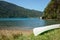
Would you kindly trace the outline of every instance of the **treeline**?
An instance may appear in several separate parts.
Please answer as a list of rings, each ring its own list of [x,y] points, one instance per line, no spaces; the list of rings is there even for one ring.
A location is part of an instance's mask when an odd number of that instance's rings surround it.
[[[0,1],[0,18],[27,18],[34,17],[38,17],[42,16],[42,12],[34,10],[30,10],[22,7],[20,6],[18,6],[14,4],[4,1]]]
[[[50,2],[45,9],[44,12],[43,18],[46,19],[60,19],[60,0],[51,0]]]

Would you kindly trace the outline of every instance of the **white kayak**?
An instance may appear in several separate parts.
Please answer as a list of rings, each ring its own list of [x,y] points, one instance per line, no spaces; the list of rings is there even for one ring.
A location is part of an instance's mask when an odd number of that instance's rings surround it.
[[[34,28],[33,31],[34,35],[36,36],[46,31],[58,28],[60,28],[60,24],[54,24],[56,25],[51,25],[42,27]]]

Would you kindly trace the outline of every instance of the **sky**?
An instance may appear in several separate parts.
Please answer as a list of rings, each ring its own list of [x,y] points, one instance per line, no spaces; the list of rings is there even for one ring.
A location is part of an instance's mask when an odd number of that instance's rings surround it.
[[[40,11],[44,11],[44,10],[50,1],[51,0],[4,0],[6,1],[17,5],[28,9],[36,10]]]

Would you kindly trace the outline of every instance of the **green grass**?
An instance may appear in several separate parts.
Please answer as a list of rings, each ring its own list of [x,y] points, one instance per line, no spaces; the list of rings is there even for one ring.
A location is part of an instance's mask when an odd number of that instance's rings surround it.
[[[9,35],[4,35],[0,34],[0,40],[60,40],[60,29],[55,29],[53,30],[47,31],[42,34],[41,34],[37,36],[35,36],[32,34],[29,36],[25,36],[22,34],[15,34],[11,35],[7,36]]]

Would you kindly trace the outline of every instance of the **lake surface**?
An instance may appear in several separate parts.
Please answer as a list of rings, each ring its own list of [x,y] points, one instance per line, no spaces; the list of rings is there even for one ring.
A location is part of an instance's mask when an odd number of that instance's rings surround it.
[[[0,30],[1,28],[5,29],[3,28],[10,29],[29,29],[30,30],[37,27],[42,27],[47,25],[58,24],[60,23],[60,21],[58,20],[45,20],[37,18],[0,18]]]

